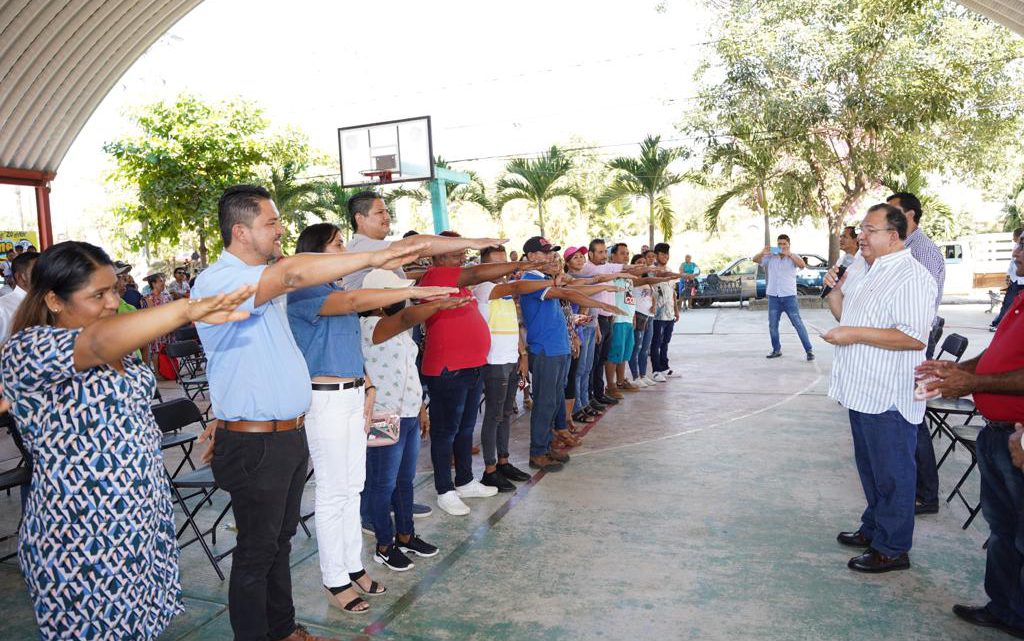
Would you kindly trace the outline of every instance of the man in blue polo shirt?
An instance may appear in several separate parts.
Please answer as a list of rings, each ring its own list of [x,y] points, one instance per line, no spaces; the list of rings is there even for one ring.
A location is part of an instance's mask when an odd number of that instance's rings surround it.
[[[226,325],[197,325],[207,356],[212,410],[220,426],[215,432],[212,468],[217,485],[229,493],[238,533],[229,586],[229,613],[235,641],[315,641],[319,639],[295,623],[289,561],[290,541],[296,530],[308,459],[307,443],[302,424],[311,399],[311,382],[305,361],[293,338],[286,313],[284,293],[333,281],[368,266],[390,269],[416,258],[424,246],[414,246],[367,253],[306,254],[280,259],[282,229],[277,208],[264,188],[248,185],[227,188],[218,205],[219,225],[225,249],[220,259],[198,276],[191,295],[198,299],[254,283],[257,293],[238,308],[250,312],[248,320]]]
[[[777,248],[766,247],[753,257],[753,261],[765,268],[767,280],[767,297],[769,305],[769,328],[772,351],[766,358],[773,359],[782,356],[779,332],[779,322],[784,312],[794,327],[806,353],[806,358],[809,362],[814,360],[813,348],[801,317],[797,298],[796,279],[797,271],[807,266],[799,255],[791,252],[790,239],[787,234],[780,234],[777,238]]]
[[[520,301],[524,323],[526,327],[533,397],[529,467],[549,471],[560,471],[564,463],[569,461],[569,456],[551,448],[553,422],[560,406],[564,409],[564,394],[570,363],[569,329],[559,299],[564,299],[585,307],[602,309],[615,315],[622,312],[614,306],[587,297],[603,291],[615,291],[614,287],[605,284],[579,287],[552,287],[521,296]],[[529,271],[524,274],[523,280],[542,280],[559,276],[560,270],[554,254],[561,247],[552,245],[545,239],[535,235],[524,244],[524,254],[529,262],[541,262],[545,264],[541,271]]]

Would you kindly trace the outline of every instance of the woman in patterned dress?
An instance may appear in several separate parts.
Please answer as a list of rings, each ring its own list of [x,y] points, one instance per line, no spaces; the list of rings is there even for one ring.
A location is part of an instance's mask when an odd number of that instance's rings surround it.
[[[150,293],[141,298],[141,308],[152,308],[172,302],[173,298],[165,289],[166,280],[164,273],[154,273],[144,279],[149,285],[151,289]],[[149,352],[153,371],[159,373],[159,355],[164,348],[172,342],[172,332],[155,338],[149,345]]]
[[[5,395],[33,463],[31,487],[19,533],[19,557],[43,640],[154,640],[182,608],[171,495],[160,452],[161,435],[149,409],[155,379],[133,352],[176,327],[192,322],[222,323],[247,317],[234,309],[255,291],[252,286],[206,300],[181,301],[128,315],[116,315],[119,299],[113,264],[103,249],[82,242],[63,242],[41,253],[33,272],[30,291],[14,319],[13,334],[0,355]]]

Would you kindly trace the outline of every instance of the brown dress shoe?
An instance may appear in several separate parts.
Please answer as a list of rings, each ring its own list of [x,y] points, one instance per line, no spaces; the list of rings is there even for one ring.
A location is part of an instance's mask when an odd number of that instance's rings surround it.
[[[605,393],[607,397],[617,400],[622,400],[625,396],[619,391],[614,389],[608,388]]]
[[[552,460],[556,461],[559,463],[566,463],[570,461],[569,455],[561,451],[551,448],[547,453],[547,457]]]
[[[556,472],[563,469],[562,463],[556,461],[544,455],[529,458],[529,468],[538,469],[548,472]]]
[[[319,636],[311,634],[303,625],[297,625],[295,630],[288,636],[279,641],[341,641],[338,639]]]

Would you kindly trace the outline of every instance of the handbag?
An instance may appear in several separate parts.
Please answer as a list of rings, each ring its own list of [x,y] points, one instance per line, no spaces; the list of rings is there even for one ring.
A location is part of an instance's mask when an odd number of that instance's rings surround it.
[[[166,380],[173,381],[178,380],[178,366],[177,359],[171,357],[166,354],[165,347],[162,347],[158,354],[157,369],[160,376]]]
[[[400,418],[396,412],[382,412],[373,414],[370,430],[367,436],[367,447],[376,447],[389,446],[398,443],[400,435]]]

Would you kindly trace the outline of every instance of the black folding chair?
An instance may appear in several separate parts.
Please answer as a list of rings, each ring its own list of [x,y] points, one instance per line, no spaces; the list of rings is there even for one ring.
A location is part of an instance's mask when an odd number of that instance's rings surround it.
[[[193,325],[188,325],[174,330],[173,335],[175,341],[178,342],[192,340],[199,342],[199,335],[197,330]]]
[[[193,401],[201,395],[205,395],[209,389],[209,384],[206,373],[201,373],[202,364],[199,358],[202,353],[202,348],[197,341],[190,340],[171,343],[165,348],[165,352],[171,359],[176,378],[188,398]]]
[[[31,479],[31,472],[30,457],[17,430],[12,417],[8,412],[0,416],[0,426],[6,427],[21,455],[22,459],[17,466],[0,474],[0,490],[9,491],[27,485]],[[18,537],[17,528],[14,533],[0,536],[0,543]],[[16,556],[17,552],[15,551],[0,557],[0,563]],[[20,528],[21,516],[19,516],[19,530]]]
[[[215,555],[210,546],[216,544],[216,536],[218,527],[231,508],[230,499],[209,529],[201,530],[195,519],[204,502],[218,489],[214,480],[210,466],[206,466],[183,474],[171,480],[171,488],[177,502],[181,507],[186,521],[177,531],[176,536],[180,540],[186,529],[191,529],[193,537],[179,543],[180,550],[198,541],[218,576],[223,581],[225,577],[219,566],[219,562],[233,553],[235,546]],[[187,502],[188,496],[183,496],[182,491],[195,490],[189,496],[201,495],[205,497],[197,502],[194,507],[189,508]],[[210,535],[211,543],[206,542],[206,535]]]
[[[962,486],[973,471],[977,465],[977,438],[982,426],[966,424],[954,427],[950,430],[955,442],[961,444],[970,455],[971,462],[947,498],[947,503],[951,502],[954,496],[959,497],[970,515],[961,527],[966,530],[977,515],[981,509],[980,501],[973,506],[962,492]]]
[[[195,466],[191,459],[191,454],[198,435],[183,429],[188,426],[198,424],[203,431],[207,426],[200,411],[193,401],[183,398],[178,398],[152,406],[152,412],[156,422],[162,433],[161,450],[163,451],[176,447],[182,449],[183,457],[174,470],[168,473],[172,479],[177,477],[186,464],[194,471]]]
[[[936,357],[937,360],[943,360],[943,355],[949,355],[954,362],[959,362],[966,351],[968,344],[968,339],[961,335],[954,333],[947,336],[943,342]],[[926,420],[931,420],[932,425],[931,438],[941,437],[944,432],[952,438],[948,431],[942,428],[949,427],[945,420],[946,416],[934,415],[926,412]],[[929,408],[933,404],[929,401]],[[973,402],[970,409],[973,411]],[[970,418],[964,422],[969,422]]]

